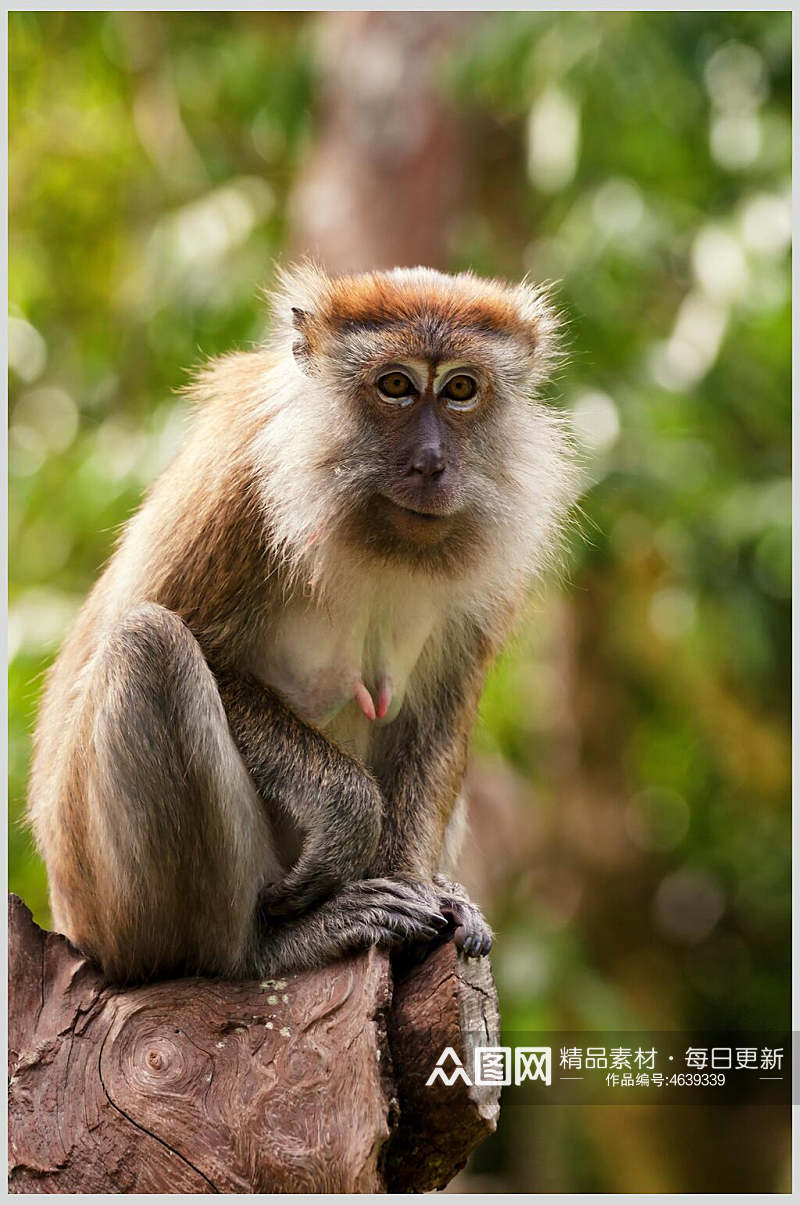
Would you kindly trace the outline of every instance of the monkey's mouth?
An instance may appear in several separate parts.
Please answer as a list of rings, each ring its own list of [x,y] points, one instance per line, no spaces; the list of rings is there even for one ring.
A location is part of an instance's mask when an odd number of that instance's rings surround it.
[[[388,499],[391,505],[397,509],[414,518],[426,522],[435,523],[451,518],[449,514],[439,512],[422,510]]]
[[[446,537],[456,515],[451,511],[418,502],[412,503],[382,495],[380,499],[384,505],[386,517],[391,527],[400,538],[413,544],[423,544],[438,543]]]
[[[422,523],[437,524],[453,519],[458,508],[452,490],[439,488],[427,491],[407,491],[402,490],[381,492],[380,496],[391,512],[398,512]]]

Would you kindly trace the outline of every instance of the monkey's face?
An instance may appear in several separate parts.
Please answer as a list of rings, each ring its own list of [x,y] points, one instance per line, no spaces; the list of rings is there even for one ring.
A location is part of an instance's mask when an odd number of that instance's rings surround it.
[[[353,543],[386,559],[401,560],[452,573],[503,542],[503,528],[530,521],[532,508],[543,522],[559,503],[564,484],[555,461],[565,452],[563,433],[534,398],[535,385],[546,374],[555,320],[539,295],[526,287],[511,288],[465,275],[449,277],[423,268],[332,280],[322,277],[309,308],[294,308],[294,352],[315,398],[314,412],[326,415],[319,453],[329,476],[339,530]]]
[[[468,508],[471,470],[470,443],[480,437],[480,408],[491,406],[491,383],[476,357],[463,360],[409,354],[402,346],[385,362],[381,356],[370,357],[353,386],[353,398],[364,439],[380,460],[382,480],[374,479],[375,494],[368,511],[377,530],[386,527],[402,540],[431,546],[443,540]],[[426,350],[411,347],[412,353]]]

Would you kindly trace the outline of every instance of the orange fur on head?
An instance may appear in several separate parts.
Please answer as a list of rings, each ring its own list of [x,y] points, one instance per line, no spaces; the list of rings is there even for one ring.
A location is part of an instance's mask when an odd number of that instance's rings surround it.
[[[279,286],[275,296],[275,313],[280,331],[288,326],[299,332],[309,354],[325,353],[333,339],[349,330],[389,328],[430,339],[470,333],[514,339],[522,352],[536,355],[542,377],[553,362],[559,321],[543,289],[525,282],[514,285],[496,279],[486,280],[468,272],[449,275],[424,267],[331,277],[310,261],[279,273]]]

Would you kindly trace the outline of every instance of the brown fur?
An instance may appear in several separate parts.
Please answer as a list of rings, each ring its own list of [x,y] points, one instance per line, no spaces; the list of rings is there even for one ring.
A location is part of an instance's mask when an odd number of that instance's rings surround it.
[[[534,320],[525,319],[508,288],[500,282],[478,281],[471,276],[449,277],[443,285],[440,277],[433,288],[429,278],[401,283],[385,274],[372,273],[358,276],[344,276],[333,279],[320,304],[309,317],[305,328],[312,338],[312,350],[322,351],[330,339],[349,329],[391,327],[401,339],[405,333],[407,347],[430,332],[445,332],[450,342],[465,334],[509,336],[533,347],[551,337],[552,328],[541,313]]]
[[[117,978],[137,978],[178,970],[242,973],[310,965],[361,943],[429,935],[456,908],[477,953],[486,939],[478,913],[453,888],[445,906],[434,884],[462,778],[468,738],[483,679],[532,578],[551,555],[569,496],[571,456],[558,420],[535,401],[532,390],[552,357],[553,316],[536,290],[421,270],[333,279],[308,265],[285,277],[270,346],[224,358],[200,372],[192,390],[198,407],[190,440],[150,492],[89,597],[48,678],[35,739],[29,814],[48,866],[55,923]],[[431,367],[417,405],[403,410],[382,405],[373,384],[382,363],[467,361],[480,384],[480,407],[452,414],[436,398]],[[350,671],[350,639],[356,672],[376,699],[382,666],[394,666],[397,715],[375,726],[337,695]],[[427,411],[448,468],[433,483],[412,469]]]

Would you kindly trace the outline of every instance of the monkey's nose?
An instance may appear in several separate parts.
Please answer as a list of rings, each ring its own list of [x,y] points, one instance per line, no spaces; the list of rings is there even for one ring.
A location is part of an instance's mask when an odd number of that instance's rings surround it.
[[[446,466],[440,448],[428,446],[417,450],[411,461],[410,472],[414,474],[419,474],[427,481],[441,476]]]

